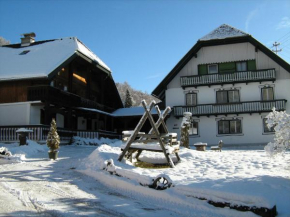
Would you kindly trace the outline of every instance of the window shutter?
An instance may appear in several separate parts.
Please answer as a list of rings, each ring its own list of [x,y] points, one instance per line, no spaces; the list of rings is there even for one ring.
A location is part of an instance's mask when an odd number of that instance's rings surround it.
[[[249,60],[247,61],[248,67],[248,71],[252,71],[256,70],[256,61],[254,60]]]
[[[235,72],[235,62],[230,62],[226,63],[220,63],[219,66],[219,72],[222,73],[226,73]]]
[[[198,73],[199,75],[203,75],[208,74],[207,69],[207,65],[198,65]]]

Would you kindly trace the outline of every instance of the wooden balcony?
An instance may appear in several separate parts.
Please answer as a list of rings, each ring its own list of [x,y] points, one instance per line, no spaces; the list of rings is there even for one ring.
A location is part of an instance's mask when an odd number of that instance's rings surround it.
[[[287,100],[283,99],[279,100],[265,101],[248,101],[235,103],[219,104],[203,104],[195,106],[174,106],[174,116],[177,117],[182,117],[184,112],[191,112],[193,116],[205,116],[216,115],[214,116],[221,115],[235,114],[250,113],[248,114],[254,113],[271,112],[273,108],[274,107],[275,107],[277,111],[282,111],[286,109],[286,104]]]
[[[33,87],[28,87],[28,101],[35,101],[39,100],[43,102],[47,101],[48,102],[62,106],[71,107],[79,107],[92,108],[110,112],[115,110],[111,108],[91,100],[83,98],[70,92],[61,90],[50,86],[31,86]]]
[[[189,76],[182,76],[180,79],[182,89],[183,88],[187,87],[206,86],[221,84],[245,83],[255,82],[268,81],[272,81],[276,80],[276,74],[275,69],[266,69],[264,70],[250,71],[221,74],[209,74],[205,75]]]

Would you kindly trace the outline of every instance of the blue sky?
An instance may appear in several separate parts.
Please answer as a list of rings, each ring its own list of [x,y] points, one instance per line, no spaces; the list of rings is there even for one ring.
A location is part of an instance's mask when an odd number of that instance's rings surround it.
[[[42,40],[59,38],[71,36],[76,36],[106,63],[112,69],[115,82],[122,82],[127,81],[134,89],[151,92],[186,53],[199,39],[222,24],[226,23],[250,34],[266,46],[270,48],[275,41],[281,42],[280,48],[284,50],[278,54],[289,63],[290,61],[290,1],[276,0],[257,1],[238,0],[234,1],[218,0],[213,1],[183,0],[148,0],[144,1],[122,0],[69,0],[0,0],[0,35],[12,43],[19,43],[21,33],[36,32],[36,40]]]

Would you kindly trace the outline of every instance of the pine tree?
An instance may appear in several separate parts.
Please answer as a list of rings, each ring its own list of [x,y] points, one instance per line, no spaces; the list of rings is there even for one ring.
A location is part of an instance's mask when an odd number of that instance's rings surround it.
[[[52,119],[50,130],[47,137],[47,142],[46,140],[47,145],[49,148],[51,152],[55,151],[59,149],[60,139],[60,138],[57,132],[57,128],[56,124],[55,119]]]
[[[133,106],[133,100],[131,95],[128,89],[127,89],[126,93],[125,106],[124,104],[125,108],[129,108]]]

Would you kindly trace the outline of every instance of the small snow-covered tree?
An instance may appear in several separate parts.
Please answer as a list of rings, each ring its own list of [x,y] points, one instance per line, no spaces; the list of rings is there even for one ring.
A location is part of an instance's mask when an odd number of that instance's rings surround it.
[[[181,146],[183,146],[187,148],[189,148],[189,133],[190,123],[191,125],[190,119],[192,115],[190,112],[184,112],[184,116],[182,120],[181,127],[181,139],[180,137]]]
[[[275,132],[275,136],[274,141],[267,144],[264,149],[268,155],[273,156],[277,154],[281,154],[285,153],[285,151],[290,149],[290,115],[285,112],[286,111],[277,112],[274,107],[273,112],[272,112],[266,117],[267,119],[267,125],[269,128],[274,127]]]
[[[47,137],[47,141],[46,141],[48,148],[49,146],[50,151],[55,151],[59,149],[60,139],[60,138],[57,132],[57,128],[56,124],[55,119],[52,119],[50,130]]]
[[[128,89],[127,89],[126,93],[125,106],[124,104],[125,108],[129,108],[133,106],[133,99]]]

